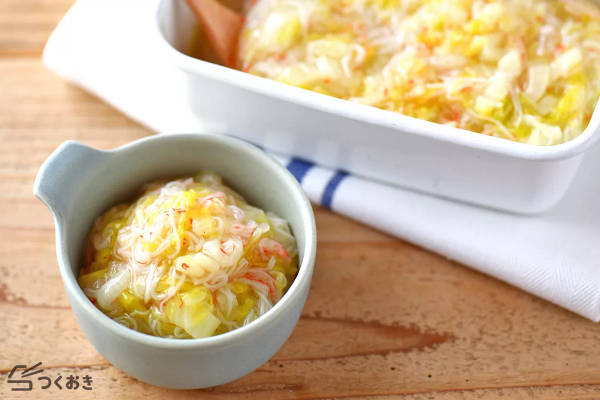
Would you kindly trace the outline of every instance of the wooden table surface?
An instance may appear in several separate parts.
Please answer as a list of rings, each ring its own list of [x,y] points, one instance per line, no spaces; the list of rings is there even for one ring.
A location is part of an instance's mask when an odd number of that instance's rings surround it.
[[[206,390],[176,391],[154,387],[135,380],[110,365],[94,349],[81,332],[70,309],[57,268],[54,245],[54,225],[49,211],[31,194],[34,177],[42,161],[64,140],[75,139],[105,150],[151,134],[95,98],[53,76],[39,61],[45,39],[74,0],[1,0],[0,9],[0,398],[53,399],[90,398],[107,399],[279,399],[368,398],[395,399],[600,399],[600,327],[580,317],[453,262],[320,209],[315,209],[319,235],[319,249],[313,283],[301,320],[287,343],[272,359],[250,375],[227,385]],[[46,376],[91,375],[93,391],[47,389],[28,392],[12,392],[6,376],[15,364],[31,365],[42,361]]]

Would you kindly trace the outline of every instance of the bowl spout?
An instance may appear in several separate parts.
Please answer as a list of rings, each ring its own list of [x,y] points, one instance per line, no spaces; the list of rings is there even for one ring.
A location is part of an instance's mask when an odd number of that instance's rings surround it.
[[[106,153],[75,141],[66,141],[59,146],[48,158],[40,168],[36,177],[33,188],[33,194],[47,206],[53,214],[57,222],[62,221],[76,197],[77,190],[88,177],[90,171],[94,170],[104,157]]]

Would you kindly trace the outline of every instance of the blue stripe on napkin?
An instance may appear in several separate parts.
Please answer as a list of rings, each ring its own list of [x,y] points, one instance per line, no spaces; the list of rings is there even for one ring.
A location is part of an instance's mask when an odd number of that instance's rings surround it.
[[[322,193],[321,200],[321,205],[327,209],[331,209],[334,195],[338,187],[341,183],[349,174],[344,171],[336,171],[335,173],[327,183]],[[292,158],[287,164],[287,168],[298,181],[302,185],[305,177],[311,169],[315,167],[315,164],[298,158]],[[266,150],[257,145],[255,145],[264,151]]]
[[[343,171],[337,171],[335,175],[330,180],[325,188],[322,196],[321,205],[327,209],[331,209],[334,194],[337,188],[340,184],[348,175],[348,173]]]
[[[298,181],[301,184],[303,180],[308,171],[315,165],[306,161],[295,158],[293,158],[287,166],[288,169],[292,174]]]

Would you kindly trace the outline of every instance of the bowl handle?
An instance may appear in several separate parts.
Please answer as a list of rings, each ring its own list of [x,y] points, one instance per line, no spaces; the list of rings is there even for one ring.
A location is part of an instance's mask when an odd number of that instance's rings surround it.
[[[88,176],[89,171],[93,170],[104,157],[105,153],[76,141],[66,141],[61,144],[44,162],[40,168],[36,177],[33,188],[33,194],[47,206],[53,214],[56,221],[60,222],[68,212],[77,189]]]

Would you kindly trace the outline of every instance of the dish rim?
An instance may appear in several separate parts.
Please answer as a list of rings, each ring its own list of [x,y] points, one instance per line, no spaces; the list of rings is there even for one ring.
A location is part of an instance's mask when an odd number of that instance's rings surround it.
[[[177,66],[185,72],[204,76],[210,79],[273,98],[360,122],[392,129],[407,134],[426,137],[435,140],[464,147],[528,161],[558,161],[581,155],[600,138],[600,98],[597,102],[587,127],[577,138],[562,144],[550,146],[537,146],[489,136],[474,132],[447,126],[360,104],[295,87],[194,58],[179,51],[168,42],[161,28],[161,14],[165,3],[173,0],[159,0],[154,14],[152,34],[158,39],[158,49]]]
[[[302,188],[294,176],[282,165],[271,156],[259,148],[245,141],[227,136],[210,133],[181,133],[175,134],[154,135],[139,139],[111,150],[100,150],[77,141],[65,141],[44,161],[38,173],[33,192],[41,201],[46,202],[39,190],[39,182],[48,172],[48,168],[60,153],[60,148],[76,143],[110,156],[125,152],[135,147],[147,145],[158,145],[161,141],[176,140],[184,140],[192,138],[202,145],[209,146],[214,143],[224,144],[240,154],[245,153],[254,162],[264,162],[267,168],[273,169],[285,184],[285,189],[290,191],[293,197],[296,210],[300,215],[301,223],[304,227],[304,254],[293,283],[281,299],[266,313],[251,323],[229,332],[205,338],[189,339],[173,339],[154,336],[139,332],[119,324],[103,313],[86,297],[78,283],[67,252],[70,243],[66,243],[65,228],[53,212],[56,229],[56,236],[59,241],[57,247],[57,258],[64,284],[71,300],[79,304],[83,311],[113,334],[142,346],[156,348],[177,350],[182,349],[204,349],[230,346],[253,336],[265,329],[274,328],[269,326],[285,312],[289,312],[293,301],[302,296],[301,286],[310,285],[316,254],[316,226],[312,207]]]

